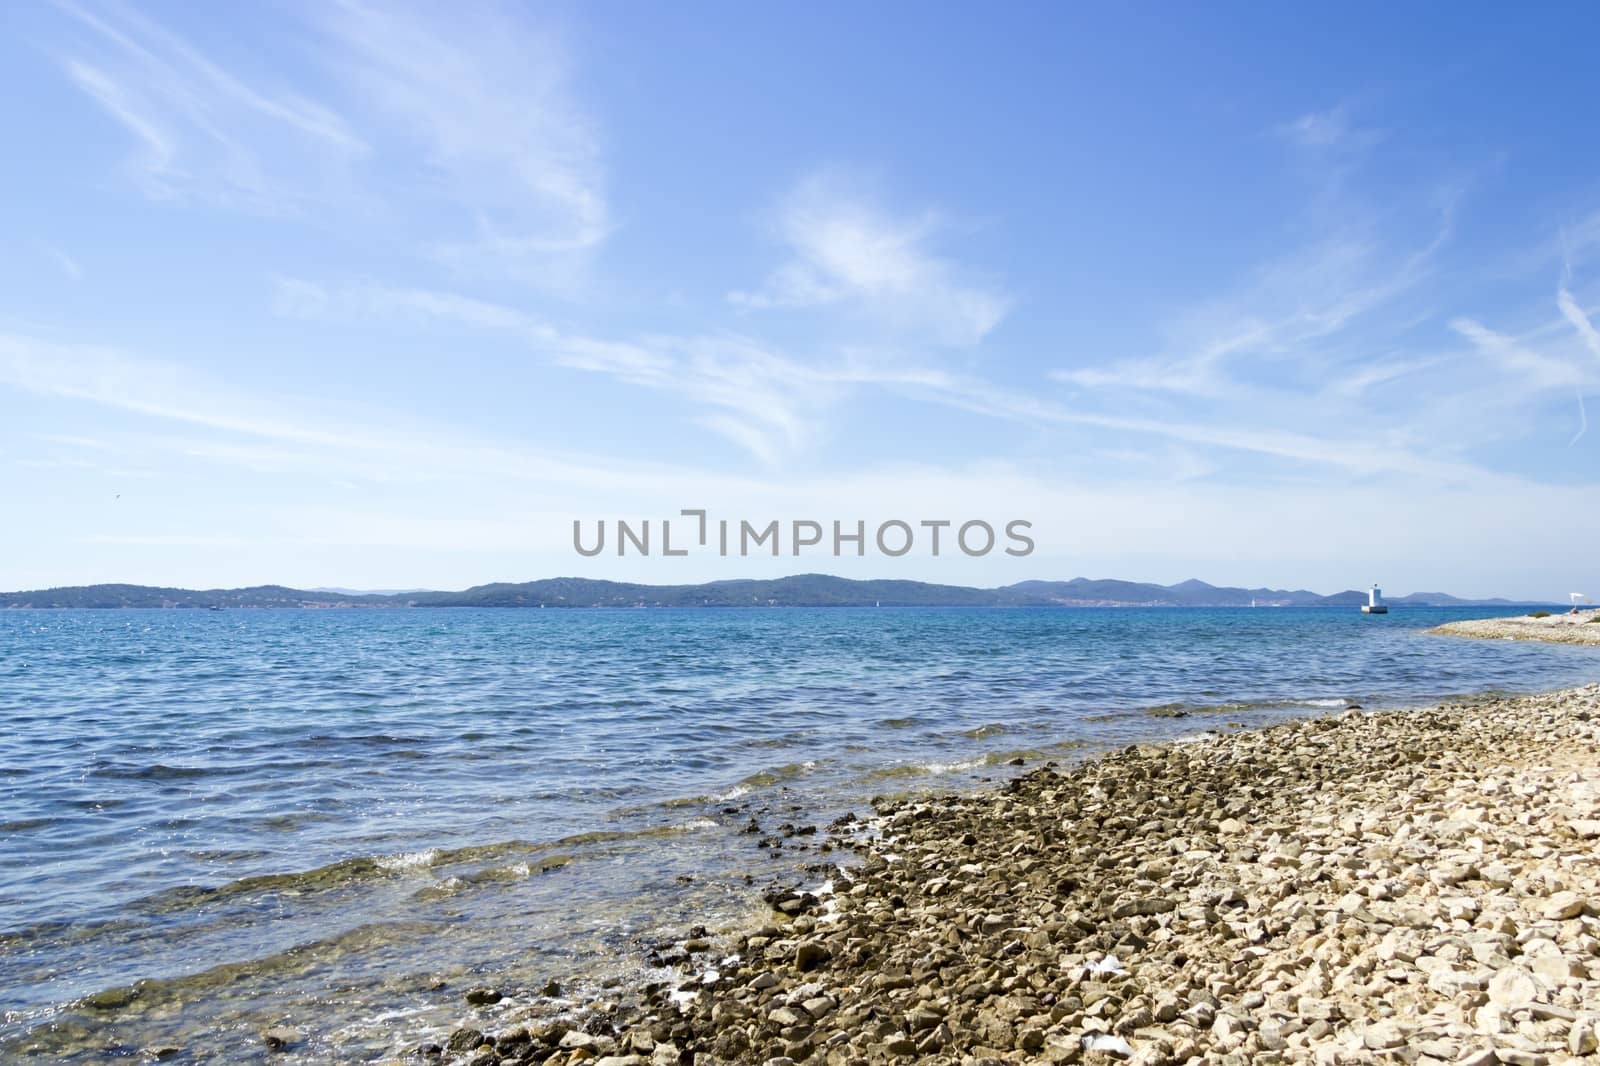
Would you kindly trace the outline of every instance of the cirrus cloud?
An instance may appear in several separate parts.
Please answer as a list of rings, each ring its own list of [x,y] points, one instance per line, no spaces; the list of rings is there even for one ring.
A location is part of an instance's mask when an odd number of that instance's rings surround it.
[[[953,261],[934,254],[928,247],[941,228],[939,217],[931,212],[903,218],[879,207],[862,190],[861,183],[836,172],[824,171],[802,181],[783,201],[776,214],[775,234],[793,256],[771,273],[759,289],[729,293],[729,302],[748,309],[792,309],[837,306],[903,333],[957,347],[977,344],[1006,317],[1013,300],[999,287],[974,278]]]

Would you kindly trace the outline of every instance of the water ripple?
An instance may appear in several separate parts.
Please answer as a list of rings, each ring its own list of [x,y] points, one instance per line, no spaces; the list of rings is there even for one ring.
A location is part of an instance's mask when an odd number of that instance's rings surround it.
[[[885,788],[943,787],[1011,763],[1179,735],[1221,718],[1260,723],[1357,704],[1395,706],[1463,692],[1533,690],[1600,677],[1600,649],[1426,637],[1421,628],[1485,611],[1403,610],[1379,620],[1340,610],[819,610],[753,611],[0,611],[0,972],[0,1009],[12,1033],[92,992],[147,982],[144,1003],[160,1003],[169,987],[208,989],[257,960],[250,992],[265,1005],[338,1001],[349,1016],[394,1005],[394,976],[421,931],[452,927],[447,953],[458,959],[560,958],[608,950],[679,905],[697,914],[707,907],[707,867],[733,884],[773,856],[751,857],[739,833],[750,807],[843,804]],[[223,1028],[240,1025],[233,994],[188,1008]]]

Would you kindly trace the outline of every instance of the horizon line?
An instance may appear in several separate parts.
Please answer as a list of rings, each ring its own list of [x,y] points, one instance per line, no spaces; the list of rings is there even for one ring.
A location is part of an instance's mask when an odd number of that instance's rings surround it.
[[[741,577],[696,581],[660,583],[569,575],[483,582],[458,589],[413,587],[396,590],[350,588],[341,586],[297,586],[271,582],[205,588],[115,581],[52,585],[28,589],[0,590],[1,597],[114,587],[193,593],[225,593],[280,588],[290,592],[399,599],[406,596],[462,594],[494,586],[514,586],[563,581],[629,586],[644,589],[678,589],[746,583],[756,584],[819,578],[853,584],[890,583],[986,592],[1012,591],[1029,584],[1069,585],[1079,583],[1115,582],[1171,591],[1196,584],[1220,591],[1261,592],[1272,594],[1308,594],[1326,598],[1354,593],[1365,594],[1365,590],[1349,587],[1326,594],[1307,588],[1231,585],[1219,585],[1194,577],[1167,584],[1156,581],[1114,577],[1026,578],[1004,585],[974,585],[891,577],[856,578],[816,571],[808,571],[773,577]],[[1417,590],[1387,597],[1392,600],[1418,596],[1439,596],[1475,602],[1501,601],[1512,605],[1558,603],[1554,600],[1500,596],[1466,597],[1435,590]]]

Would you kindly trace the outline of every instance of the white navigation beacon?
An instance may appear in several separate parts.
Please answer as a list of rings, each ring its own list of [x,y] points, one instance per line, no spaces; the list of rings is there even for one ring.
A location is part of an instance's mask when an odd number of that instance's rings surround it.
[[[1370,588],[1368,594],[1369,598],[1368,603],[1361,606],[1362,614],[1388,614],[1388,607],[1382,601],[1380,588],[1374,583]]]

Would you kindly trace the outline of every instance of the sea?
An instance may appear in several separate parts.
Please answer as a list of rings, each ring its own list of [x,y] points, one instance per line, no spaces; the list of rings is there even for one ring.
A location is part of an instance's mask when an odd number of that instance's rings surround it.
[[[1452,638],[1423,632],[1442,622],[1497,611],[1395,607],[1387,616],[1363,616],[1354,608],[463,610],[459,609],[0,611],[0,1062],[98,1062],[165,1054],[174,1062],[364,1062],[399,1055],[467,1020],[486,1028],[513,1010],[566,1010],[621,984],[669,979],[672,946],[697,925],[715,934],[760,920],[767,885],[821,882],[844,853],[822,851],[828,821],[868,811],[873,796],[988,787],[1049,760],[1065,765],[1110,749],[1344,711],[1412,706],[1455,696],[1536,691],[1600,681],[1600,648]],[[270,1026],[297,1031],[289,1047],[272,1052],[259,1035]],[[500,991],[500,1003],[471,1008],[463,997],[477,987]]]

